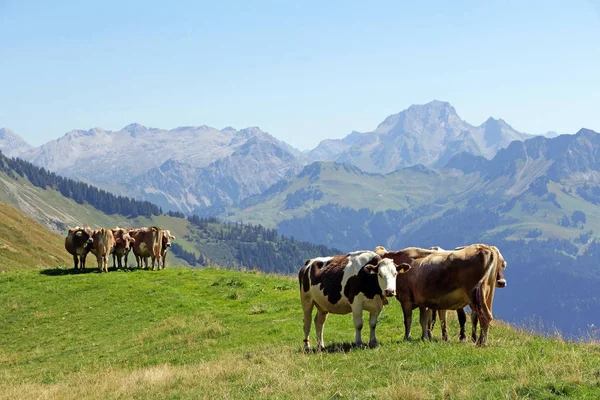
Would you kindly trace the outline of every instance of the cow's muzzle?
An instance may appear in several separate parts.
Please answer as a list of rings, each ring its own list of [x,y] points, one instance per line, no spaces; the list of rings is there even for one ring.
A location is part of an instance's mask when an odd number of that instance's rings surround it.
[[[395,290],[390,289],[386,289],[385,292],[386,297],[391,297],[395,295]]]
[[[501,288],[507,287],[506,286],[507,284],[506,279],[501,279],[496,281],[496,287]]]
[[[171,247],[171,243],[167,243],[166,245],[167,249],[169,247]]]
[[[93,243],[93,238],[90,237],[90,239],[89,237],[86,243],[89,244]]]

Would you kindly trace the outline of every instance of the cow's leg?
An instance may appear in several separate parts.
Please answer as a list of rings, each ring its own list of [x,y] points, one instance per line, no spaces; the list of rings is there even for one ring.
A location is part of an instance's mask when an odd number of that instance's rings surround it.
[[[363,327],[362,308],[361,306],[353,306],[352,309],[353,319],[356,332],[356,335],[355,342],[358,347],[364,347],[362,340],[361,332]]]
[[[104,255],[106,256],[103,256],[103,266],[104,272],[108,273],[108,255]]]
[[[148,257],[144,257],[143,259],[144,263],[144,269],[148,269],[149,268],[148,265]]]
[[[473,342],[477,342],[477,329],[478,319],[477,314],[474,310],[473,306],[471,306],[472,311],[471,311],[472,331],[472,340]]]
[[[412,304],[408,303],[404,303],[406,304],[402,304],[402,308],[404,319],[405,334],[404,339],[406,340],[410,340],[411,338],[412,313]]]
[[[127,268],[129,268],[128,265],[128,252],[126,252],[124,256],[124,264],[125,268],[129,269]]]
[[[156,257],[154,256],[152,256],[152,271],[156,270],[155,269],[155,265]]]
[[[117,258],[118,262],[118,268],[120,269],[124,269],[123,267],[122,256],[119,255]]]
[[[304,329],[304,351],[310,351],[310,330],[311,326],[312,312],[314,307],[314,303],[310,297],[305,298],[301,299],[304,317],[303,315]]]
[[[379,312],[371,312],[370,315],[369,320],[370,334],[369,347],[373,348],[378,346],[378,342],[376,338],[376,328],[378,316],[380,314],[380,310]]]
[[[431,316],[432,310],[428,308],[424,307],[419,307],[420,313],[420,324],[422,328],[422,334],[421,339],[424,340],[431,340],[432,334],[431,336],[431,331],[429,329],[430,322],[431,320]]]
[[[73,255],[74,267],[75,270],[78,270],[79,268],[79,259],[77,255]]]
[[[459,339],[461,342],[466,340],[465,326],[466,324],[466,314],[464,308],[459,308],[457,311],[457,315],[460,327],[460,334]]]
[[[325,322],[327,318],[328,312],[318,309],[314,319],[317,338],[317,349],[322,351],[325,347],[324,345],[323,334],[323,330]]]
[[[442,337],[444,341],[448,341],[449,339],[448,335],[447,322],[447,318],[446,320],[447,314],[447,310],[439,310],[440,325],[442,330]]]
[[[100,256],[96,256],[97,259],[98,269],[101,274],[103,272],[102,257]]]
[[[431,319],[429,325],[429,329],[432,333],[433,332],[436,321],[436,318],[438,311],[432,311]],[[441,313],[441,310],[440,311]],[[440,316],[441,318],[441,315]]]
[[[117,269],[117,267],[116,258],[117,258],[115,253],[112,254],[113,262],[113,268]]]

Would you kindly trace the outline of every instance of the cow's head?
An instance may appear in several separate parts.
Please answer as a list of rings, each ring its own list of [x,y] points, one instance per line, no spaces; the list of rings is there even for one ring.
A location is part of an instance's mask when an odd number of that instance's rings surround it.
[[[404,273],[410,270],[411,266],[405,263],[398,265],[394,264],[393,259],[383,258],[378,261],[375,265],[371,263],[367,264],[363,269],[370,274],[377,274],[379,285],[383,294],[387,297],[391,297],[395,295],[396,291],[396,278],[398,273]],[[373,260],[376,261],[377,257]]]
[[[122,238],[123,244],[125,251],[129,251],[135,242],[135,240],[133,237],[132,238],[128,232],[124,231],[121,238]]]
[[[169,230],[163,230],[163,240],[162,244],[164,249],[169,248],[171,245],[171,240],[176,240],[176,238],[175,236],[171,234]]]
[[[499,288],[503,288],[507,286],[507,282],[504,276],[504,270],[506,269],[507,263],[500,252],[498,248],[494,246],[490,246],[497,254],[498,258],[498,262],[496,270],[496,287]]]
[[[90,245],[93,241],[93,233],[90,227],[89,226],[81,227],[78,226],[69,230],[69,234],[78,239],[78,242],[83,244]]]

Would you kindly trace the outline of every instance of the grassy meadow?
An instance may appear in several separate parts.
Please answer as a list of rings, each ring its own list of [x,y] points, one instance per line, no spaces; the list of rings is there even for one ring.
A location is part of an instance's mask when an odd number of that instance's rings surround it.
[[[378,329],[379,348],[361,350],[348,345],[355,336],[351,316],[330,316],[325,328],[326,352],[303,354],[302,349],[302,320],[297,281],[292,277],[214,269],[197,270],[178,268],[156,271],[112,272],[100,275],[89,267],[86,273],[75,273],[69,268],[0,273],[0,322],[0,399],[85,399],[154,398],[179,399],[303,398],[310,399],[349,398],[426,399],[449,398],[600,398],[600,345],[591,343],[578,344],[540,337],[514,329],[499,322],[493,323],[488,348],[477,348],[471,343],[459,343],[457,320],[451,319],[451,343],[441,342],[438,326],[432,342],[402,341],[403,328],[400,306],[394,299],[383,311]],[[412,337],[419,337],[419,326],[415,320]],[[367,338],[368,324],[362,335]]]

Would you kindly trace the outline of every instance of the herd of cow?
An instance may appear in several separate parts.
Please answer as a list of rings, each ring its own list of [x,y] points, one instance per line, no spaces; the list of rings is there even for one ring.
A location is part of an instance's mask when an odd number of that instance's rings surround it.
[[[413,309],[419,308],[422,339],[430,339],[436,312],[439,316],[444,341],[449,339],[446,321],[446,310],[457,310],[460,327],[460,341],[466,340],[465,329],[466,315],[464,307],[470,306],[473,326],[472,339],[480,346],[486,346],[488,329],[493,317],[492,306],[495,288],[506,287],[506,281],[503,272],[506,267],[506,262],[497,247],[483,244],[474,244],[447,251],[437,247],[426,249],[412,247],[397,251],[388,251],[379,245],[374,251],[359,251],[331,257],[320,257],[308,260],[298,273],[301,301],[304,314],[304,345],[307,352],[310,348],[310,333],[313,307],[318,308],[314,319],[318,349],[324,349],[323,327],[329,313],[340,314],[352,313],[356,332],[356,345],[363,347],[361,332],[363,326],[362,313],[364,309],[369,312],[370,339],[369,346],[377,346],[375,331],[378,317],[389,297],[395,296],[400,303],[404,317],[405,339],[409,340]],[[477,326],[480,322],[480,334],[477,338]]]
[[[506,267],[506,262],[497,247],[483,244],[474,244],[447,251],[437,247],[426,249],[412,247],[397,251],[388,251],[379,245],[374,251],[357,251],[342,255],[314,258],[307,261],[298,274],[304,320],[304,335],[305,351],[310,349],[310,333],[313,309],[317,308],[315,323],[318,349],[324,349],[323,328],[328,314],[352,314],[356,331],[356,345],[363,347],[361,332],[363,325],[362,314],[364,309],[369,312],[370,339],[369,346],[377,346],[375,331],[378,317],[389,297],[395,296],[401,305],[404,316],[405,339],[409,340],[413,309],[419,308],[422,339],[431,339],[431,331],[435,322],[436,314],[439,315],[443,340],[449,340],[446,322],[446,310],[457,310],[460,327],[460,341],[465,340],[466,306],[471,307],[472,339],[480,346],[486,345],[489,325],[493,318],[492,305],[495,288],[506,287],[506,281],[503,272]],[[85,269],[86,256],[90,252],[96,256],[99,272],[108,272],[108,258],[112,254],[114,268],[123,268],[123,258],[126,267],[129,252],[133,250],[138,268],[142,268],[142,260],[148,269],[148,258],[152,258],[152,271],[158,264],[158,269],[165,268],[165,260],[168,249],[175,238],[169,231],[155,226],[148,228],[126,229],[119,228],[109,229],[102,228],[92,231],[89,226],[70,228],[65,241],[65,248],[73,257],[74,269]],[[477,327],[480,323],[480,334],[477,338]]]
[[[82,227],[78,226],[69,230],[65,242],[65,248],[73,256],[74,268],[84,270],[87,256],[90,252],[96,256],[99,272],[108,272],[108,260],[111,253],[113,257],[113,267],[123,269],[123,259],[126,268],[129,251],[133,250],[138,268],[142,268],[142,259],[147,270],[148,266],[148,258],[152,258],[152,271],[157,263],[159,269],[164,268],[166,256],[172,240],[177,239],[168,231],[155,226],[148,228],[125,229],[119,228],[109,229],[101,228],[92,231],[89,226]]]

